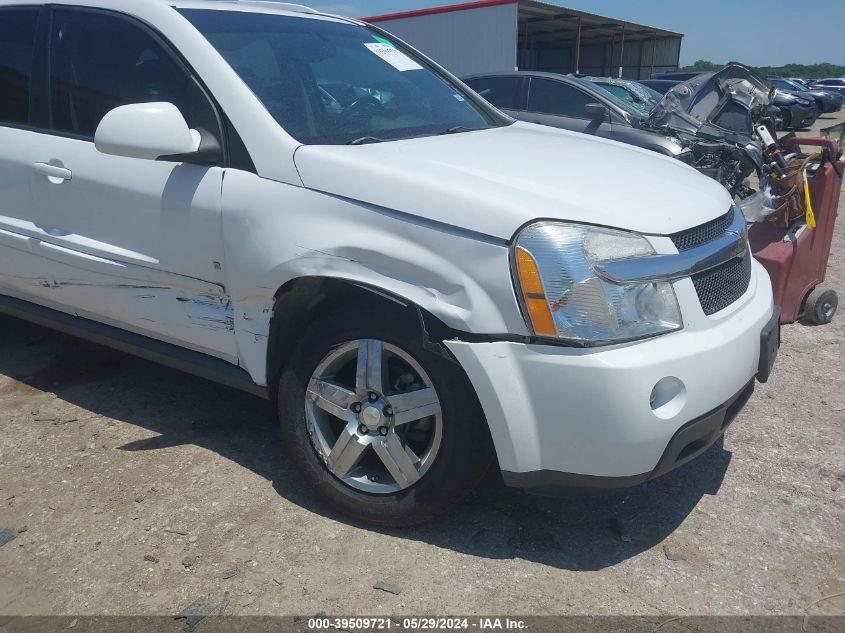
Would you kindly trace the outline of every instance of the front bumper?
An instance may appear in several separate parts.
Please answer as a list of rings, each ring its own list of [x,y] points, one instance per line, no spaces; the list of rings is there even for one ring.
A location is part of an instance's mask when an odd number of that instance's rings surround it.
[[[747,399],[760,368],[761,334],[774,315],[770,282],[764,270],[755,261],[750,289],[735,305],[711,317],[685,314],[685,330],[647,340],[604,348],[584,349],[507,342],[477,343],[449,341],[445,343],[465,369],[479,397],[490,427],[500,466],[508,484],[526,486],[620,487],[640,483],[692,459],[714,442]],[[652,396],[656,385],[667,379],[683,386],[666,406],[656,406]],[[694,291],[676,286],[680,299]],[[677,283],[692,285],[688,279]]]
[[[797,105],[789,106],[790,118],[790,127],[795,128],[804,128],[809,127],[815,122],[819,115],[819,111],[815,103],[807,106]]]
[[[635,486],[670,472],[702,454],[719,439],[754,392],[754,381],[752,380],[738,393],[717,409],[686,424],[679,429],[670,440],[655,468],[651,472],[621,477],[601,477],[545,470],[522,473],[503,471],[503,479],[506,485],[513,487],[537,489],[585,489],[594,488],[605,489]]]
[[[822,106],[821,111],[826,114],[829,113],[836,113],[841,109],[843,104],[843,100],[841,95],[831,95],[831,98],[826,98],[821,101]]]

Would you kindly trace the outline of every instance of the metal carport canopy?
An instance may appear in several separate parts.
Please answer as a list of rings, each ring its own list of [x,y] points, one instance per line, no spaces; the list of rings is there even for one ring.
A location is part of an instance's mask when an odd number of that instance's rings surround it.
[[[568,73],[573,72],[643,78],[655,72],[675,69],[679,65],[681,33],[593,14],[535,0],[482,0],[471,2],[362,18],[368,22],[376,23],[412,44],[457,74],[521,69]]]

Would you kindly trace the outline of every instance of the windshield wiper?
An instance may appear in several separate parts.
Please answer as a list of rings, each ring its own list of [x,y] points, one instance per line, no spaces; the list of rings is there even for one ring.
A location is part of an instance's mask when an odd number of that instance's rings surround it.
[[[364,136],[348,142],[347,145],[360,145],[385,142],[385,139],[380,138],[372,136]]]
[[[442,135],[447,135],[466,132],[476,131],[481,128],[471,128],[464,126],[458,125],[449,128],[439,134]]]
[[[386,142],[389,139],[385,139],[373,136],[364,136],[348,142],[347,145],[362,145],[366,144]],[[438,135],[447,135],[468,132],[477,131],[485,128],[474,128],[458,125],[457,125],[438,133]],[[422,138],[430,134],[424,134],[419,136],[410,136],[406,138]],[[392,140],[403,140],[401,138]]]

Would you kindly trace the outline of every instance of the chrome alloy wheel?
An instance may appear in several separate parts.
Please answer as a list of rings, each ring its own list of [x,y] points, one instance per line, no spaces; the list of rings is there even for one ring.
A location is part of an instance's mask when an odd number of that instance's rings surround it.
[[[418,362],[400,348],[380,340],[366,339],[341,344],[330,351],[313,372],[306,391],[305,402],[306,421],[312,444],[329,471],[342,482],[359,491],[376,494],[390,494],[410,487],[422,478],[435,461],[441,445],[443,430],[441,405],[433,382]]]

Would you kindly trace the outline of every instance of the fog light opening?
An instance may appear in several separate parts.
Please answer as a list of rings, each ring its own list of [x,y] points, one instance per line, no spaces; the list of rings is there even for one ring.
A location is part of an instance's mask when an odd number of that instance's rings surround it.
[[[653,388],[650,397],[650,405],[653,412],[657,417],[666,420],[671,419],[678,415],[686,404],[686,389],[684,383],[676,377],[667,377],[660,380]]]

